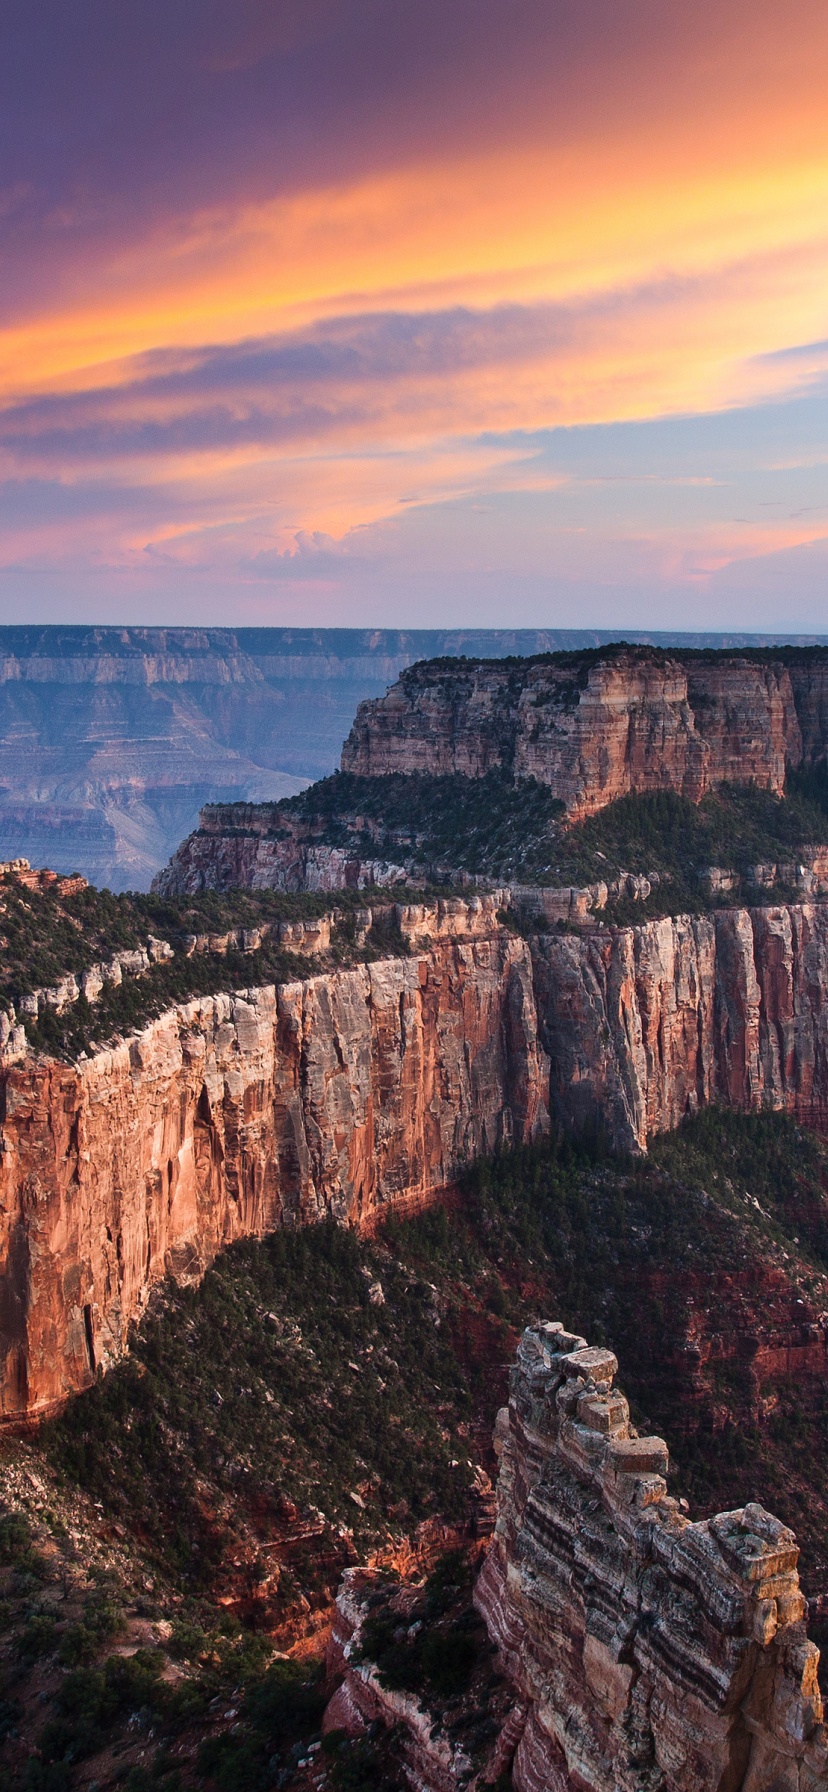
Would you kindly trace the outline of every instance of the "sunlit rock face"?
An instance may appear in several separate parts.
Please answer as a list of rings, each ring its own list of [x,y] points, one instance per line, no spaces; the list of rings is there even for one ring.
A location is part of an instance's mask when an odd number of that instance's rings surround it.
[[[674,1128],[686,1114],[715,1101],[751,1112],[769,1106],[794,1113],[800,1121],[823,1130],[828,1126],[828,905],[816,903],[753,909],[729,909],[712,915],[668,918],[628,928],[538,937],[533,943],[534,982],[541,1037],[551,1060],[551,1103],[558,1118],[576,1130],[599,1122],[619,1149],[644,1149],[652,1134]]]
[[[154,877],[152,889],[163,895],[181,896],[199,893],[206,889],[276,889],[291,893],[333,892],[345,889],[369,889],[405,881],[408,875],[404,866],[371,856],[370,840],[361,854],[355,847],[331,846],[317,840],[313,825],[289,816],[273,804],[207,805],[200,813],[198,829],[179,844],[167,865]]]
[[[495,769],[507,769],[517,778],[531,777],[552,788],[572,818],[586,816],[627,793],[672,789],[696,801],[722,781],[749,782],[782,794],[786,769],[823,760],[828,742],[828,655],[815,654],[798,665],[726,655],[675,657],[645,649],[597,653],[579,663],[516,662],[425,663],[407,670],[386,696],[362,702],[342,754],[342,770],[372,776],[399,773],[462,774],[477,778]]]
[[[527,943],[490,926],[478,902],[436,919],[432,949],[282,985],[199,999],[175,1008],[123,1043],[72,1065],[26,1058],[3,1072],[0,1236],[1,1412],[7,1417],[42,1412],[86,1384],[125,1350],[129,1326],[162,1276],[197,1277],[220,1249],[234,1239],[330,1217],[369,1226],[382,1211],[424,1203],[452,1182],[462,1164],[507,1142],[536,1139],[547,1127],[547,1071],[539,1048]],[[414,931],[422,911],[406,911]]]
[[[539,1325],[524,1332],[511,1380],[510,1402],[498,1419],[498,1520],[494,1543],[474,1593],[514,1692],[513,1708],[501,1741],[497,1770],[511,1766],[517,1792],[743,1792],[812,1792],[828,1783],[828,1743],[817,1677],[819,1651],[806,1635],[797,1570],[798,1550],[794,1534],[755,1502],[696,1524],[667,1492],[668,1451],[662,1439],[637,1435],[624,1396],[615,1385],[616,1358],[556,1325]]]
[[[828,905],[814,904],[720,913],[524,940],[499,925],[497,897],[397,908],[409,955],[278,986],[202,998],[172,1009],[128,1040],[69,1065],[0,1049],[0,1337],[0,1412],[9,1417],[46,1411],[118,1357],[151,1289],[163,1275],[196,1276],[233,1239],[325,1217],[371,1226],[387,1208],[423,1204],[451,1183],[462,1166],[506,1143],[542,1137],[551,1116],[568,1131],[599,1123],[618,1148],[643,1151],[654,1133],[676,1126],[686,1113],[715,1101],[753,1112],[771,1105],[824,1129],[828,1124]]]

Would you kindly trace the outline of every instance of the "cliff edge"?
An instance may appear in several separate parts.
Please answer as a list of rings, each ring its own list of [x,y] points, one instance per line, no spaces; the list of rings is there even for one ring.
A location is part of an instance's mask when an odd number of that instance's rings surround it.
[[[819,1651],[806,1635],[795,1534],[755,1502],[694,1524],[667,1491],[668,1451],[662,1439],[637,1435],[623,1394],[614,1385],[616,1357],[555,1325],[539,1324],[524,1332],[512,1376],[509,1405],[499,1416],[498,1517],[494,1544],[474,1594],[516,1698],[501,1740],[497,1771],[511,1766],[517,1792],[728,1792],[816,1792],[828,1779],[828,1741],[818,1680]]]
[[[0,1371],[0,1415],[10,1418],[41,1414],[87,1384],[125,1351],[130,1324],[142,1313],[152,1287],[166,1275],[194,1279],[232,1239],[331,1217],[369,1227],[379,1211],[422,1204],[451,1182],[460,1166],[508,1141],[529,1141],[546,1129],[548,1074],[539,1054],[529,948],[497,926],[494,906],[476,901],[404,912],[410,938],[427,933],[430,943],[402,956],[283,984],[206,997],[178,1005],[121,1043],[69,1064],[29,1055],[0,1072],[0,1309],[3,1355]]]
[[[0,1059],[0,1307],[3,1343],[0,1412],[9,1419],[43,1412],[88,1382],[123,1352],[131,1323],[162,1276],[195,1277],[233,1239],[330,1217],[369,1227],[383,1210],[429,1201],[477,1156],[542,1136],[552,1118],[567,1132],[600,1129],[620,1151],[644,1152],[651,1137],[714,1102],[751,1113],[774,1107],[824,1131],[828,1124],[828,904],[801,904],[525,938],[502,925],[495,897],[396,908],[405,955],[246,988],[179,1003],[119,1043],[68,1062],[34,1054],[12,1034]]]
[[[384,697],[362,702],[342,753],[342,771],[373,777],[397,773],[480,777],[499,769],[549,787],[572,819],[585,817],[625,794],[672,789],[696,801],[724,782],[751,783],[782,795],[786,771],[822,762],[828,745],[828,651],[815,650],[774,654],[668,654],[651,649],[620,646],[579,655],[544,655],[522,661],[426,661],[407,669]]]

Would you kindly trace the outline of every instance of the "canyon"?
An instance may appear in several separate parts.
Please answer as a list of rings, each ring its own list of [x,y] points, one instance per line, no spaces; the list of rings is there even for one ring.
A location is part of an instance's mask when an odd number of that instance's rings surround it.
[[[328,1658],[341,1679],[324,1721],[358,1736],[372,1724],[402,1733],[406,1774],[413,1786],[443,1792],[460,1783],[489,1786],[505,1775],[523,1792],[816,1792],[828,1776],[828,1739],[818,1678],[819,1651],[807,1634],[795,1534],[756,1502],[691,1523],[685,1501],[668,1495],[669,1448],[660,1437],[639,1434],[616,1379],[617,1358],[559,1324],[538,1322],[524,1330],[510,1378],[509,1404],[498,1415],[494,1440],[499,1462],[495,1535],[473,1589],[474,1606],[485,1621],[506,1686],[485,1758],[475,1763],[459,1741],[453,1712],[433,1709],[428,1696],[401,1689],[371,1657],[371,1616],[381,1596],[382,1576],[352,1569],[344,1576]],[[405,1624],[406,1590],[390,1602]]]
[[[828,651],[813,649],[784,655],[680,654],[623,646],[581,655],[538,656],[524,661],[435,661],[408,668],[385,696],[362,702],[342,753],[342,771],[373,778],[398,773],[480,777],[496,769],[549,786],[571,819],[583,818],[628,793],[672,789],[696,802],[722,782],[752,783],[781,795],[787,771],[822,763],[828,744]]]
[[[594,645],[611,637],[596,631],[0,626],[0,858],[26,857],[65,872],[80,871],[101,887],[145,889],[208,802],[280,799],[333,770],[359,701],[383,694],[404,668],[429,655],[524,654]]]
[[[340,1678],[327,1725],[369,1738],[378,1724],[408,1735],[406,1776],[417,1792],[511,1779],[524,1792],[814,1792],[828,1780],[828,1740],[793,1531],[752,1498],[752,1474],[799,1532],[811,1617],[824,1618],[824,1511],[819,1480],[828,1340],[819,1179],[802,1177],[799,1153],[821,1147],[792,1133],[797,1178],[780,1233],[768,1183],[761,1241],[741,1246],[752,1201],[750,1173],[691,1183],[659,1167],[682,1120],[716,1106],[758,1116],[772,1110],[828,1135],[828,912],[824,847],[755,865],[734,888],[724,864],[710,867],[719,906],[621,925],[652,890],[645,874],[560,891],[529,885],[437,897],[387,889],[406,874],[367,826],[356,841],[326,838],[276,803],[210,806],[146,899],[146,944],[125,941],[126,897],[94,923],[110,927],[62,978],[33,971],[0,1021],[0,1419],[7,1447],[21,1430],[47,1437],[77,1412],[79,1457],[107,1482],[104,1457],[114,1450],[127,1502],[140,1487],[141,1436],[125,1441],[152,1381],[160,1315],[223,1287],[228,1340],[252,1329],[248,1367],[236,1342],[220,1393],[218,1368],[170,1429],[175,1403],[147,1396],[166,1451],[209,1436],[212,1483],[199,1466],[188,1523],[219,1562],[218,1599],[282,1599],[271,1517],[278,1509],[289,1611],[289,1544],[325,1537],[327,1572],[353,1561],[340,1590],[328,1668]],[[628,647],[576,656],[415,666],[358,712],[342,769],[377,781],[397,772],[538,780],[576,820],[631,792],[670,789],[694,801],[734,778],[781,796],[790,770],[822,767],[828,738],[828,653],[696,656]],[[464,1723],[384,1684],[368,1648],[382,1576],[348,1527],[296,1502],[349,1499],[364,1524],[369,1505],[406,1524],[414,1477],[389,1492],[387,1465],[372,1471],[365,1427],[394,1426],[392,1455],[421,1448],[411,1405],[430,1415],[433,1393],[439,1423],[426,1452],[429,1512],[439,1484],[458,1529],[424,1518],[415,1536],[462,1540],[484,1560],[474,1591],[480,1645]],[[335,1249],[359,1233],[372,1268],[355,1268],[345,1303],[305,1273],[301,1325],[280,1310],[281,1295],[230,1297],[245,1251]],[[654,1399],[699,1492],[698,1460],[744,1443],[745,1481],[703,1499],[701,1520],[668,1491],[668,1448],[615,1385],[614,1352],[534,1316],[570,1303],[568,1322],[625,1348],[634,1396]],[[449,1422],[436,1367],[406,1406],[413,1365],[435,1364],[427,1332],[484,1380],[487,1433],[516,1337],[527,1322],[496,1431],[498,1482],[478,1417]],[[344,1413],[354,1463],[327,1489],[323,1445],[306,1443],[310,1492],[281,1490],[310,1390],[326,1413]],[[607,1142],[586,1152],[577,1190],[552,1176],[534,1219],[512,1183],[513,1243],[484,1181],[564,1159],[578,1136]],[[438,1212],[416,1223],[434,1231],[434,1270],[395,1260],[388,1243],[417,1229],[384,1225],[443,1202],[458,1222],[440,1259]],[[241,890],[331,891],[365,889],[334,906],[257,895],[261,914],[240,910]],[[428,1615],[428,1593],[406,1586],[393,1592],[410,1640]],[[481,1179],[476,1239],[462,1245],[466,1201],[476,1161]],[[810,1438],[815,1467],[784,1474],[785,1451]],[[332,1303],[336,1341],[323,1342],[312,1309]],[[312,1628],[313,1576],[292,1617]],[[385,1345],[363,1328],[363,1311],[384,1313]],[[7,892],[7,947],[13,964],[18,910]],[[469,1467],[472,1489],[457,1503],[450,1476]],[[250,1438],[271,1433],[279,1425],[253,1473]],[[101,1024],[111,984],[130,999]],[[219,1446],[210,1415],[223,1409],[230,1452]],[[453,1297],[437,1288],[447,1261],[457,1282]],[[554,1135],[549,1152],[513,1155]],[[75,1014],[76,1033],[47,1031]],[[98,1400],[113,1397],[108,1433]]]
[[[0,1069],[0,1313],[4,1346],[0,1409],[7,1421],[48,1412],[120,1356],[153,1288],[165,1276],[195,1278],[232,1239],[333,1217],[363,1227],[436,1198],[476,1156],[542,1137],[552,1123],[572,1132],[602,1128],[616,1149],[641,1153],[653,1135],[676,1126],[685,1114],[716,1102],[755,1112],[771,1106],[824,1130],[828,1121],[828,906],[816,902],[525,938],[503,922],[503,894],[396,907],[401,955],[320,973],[280,986],[255,987],[255,955],[251,953],[251,988],[181,1003],[121,1042],[67,1064],[14,1047]]]
[[[380,1212],[423,1202],[451,1183],[460,1166],[508,1141],[537,1138],[549,1123],[543,1095],[548,1081],[538,1045],[529,953],[524,942],[498,928],[494,902],[476,900],[441,913],[407,915],[412,940],[429,926],[434,937],[428,950],[284,984],[184,1003],[122,1043],[71,1064],[31,1057],[7,1064],[2,1074],[0,1317],[4,1347],[0,1409],[7,1419],[48,1411],[118,1358],[153,1286],[164,1277],[195,1278],[232,1239],[316,1221],[326,1216],[368,1227]]]

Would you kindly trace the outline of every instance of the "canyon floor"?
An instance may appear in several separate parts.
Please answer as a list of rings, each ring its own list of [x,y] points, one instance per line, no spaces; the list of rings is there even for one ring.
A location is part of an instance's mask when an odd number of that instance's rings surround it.
[[[417,1659],[404,1666],[474,1756],[500,1715],[502,1688],[468,1608],[468,1586],[487,1533],[493,1426],[521,1327],[538,1317],[557,1318],[619,1354],[636,1422],[669,1440],[672,1493],[687,1498],[693,1518],[758,1499],[796,1530],[817,1643],[828,1584],[828,1402],[824,1319],[828,1305],[828,1150],[783,1115],[744,1116],[711,1110],[655,1141],[648,1160],[613,1158],[597,1139],[577,1146],[561,1139],[472,1166],[443,1203],[365,1236],[330,1224],[235,1244],[196,1287],[159,1289],[123,1363],[29,1438],[4,1437],[0,1536],[2,1771],[15,1792],[124,1787],[129,1791],[331,1786],[333,1792],[382,1791],[403,1783],[393,1735],[321,1742],[322,1656],[342,1570],[366,1562],[421,1590]]]

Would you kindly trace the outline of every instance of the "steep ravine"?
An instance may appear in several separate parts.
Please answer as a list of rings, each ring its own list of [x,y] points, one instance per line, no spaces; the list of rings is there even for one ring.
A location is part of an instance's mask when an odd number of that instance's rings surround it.
[[[539,1138],[552,1118],[569,1130],[600,1124],[618,1148],[638,1149],[694,1109],[715,1102],[756,1111],[770,1104],[818,1127],[828,1118],[828,906],[813,904],[654,922],[635,928],[547,935],[530,942],[499,925],[494,905],[477,902],[419,911],[409,956],[180,1005],[120,1045],[71,1064],[29,1057],[2,1070],[0,1317],[3,1337],[2,1412],[8,1420],[49,1410],[124,1352],[130,1325],[163,1275],[196,1278],[225,1243],[330,1216],[369,1228],[382,1213],[423,1204],[450,1185],[461,1166],[506,1144]]]

